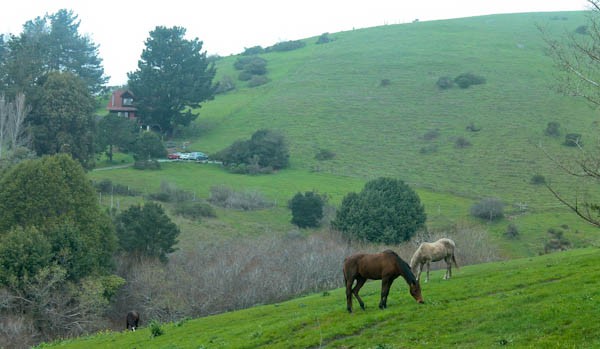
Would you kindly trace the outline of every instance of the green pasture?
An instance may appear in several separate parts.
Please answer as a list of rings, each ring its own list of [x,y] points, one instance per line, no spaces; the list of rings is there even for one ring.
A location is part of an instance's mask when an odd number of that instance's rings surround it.
[[[600,313],[600,270],[597,266],[600,256],[598,246],[536,257],[462,267],[449,281],[442,280],[443,271],[432,272],[431,282],[421,285],[426,304],[419,305],[410,297],[405,281],[401,277],[393,284],[386,310],[378,310],[380,281],[369,281],[361,291],[367,310],[362,312],[354,300],[355,312],[351,314],[346,313],[345,296],[342,288],[305,296],[290,301],[162,325],[163,335],[152,338],[147,322],[136,332],[106,332],[79,339],[40,345],[40,348],[287,348],[414,348],[449,347],[474,348],[512,347],[523,348],[590,348],[600,346],[600,322],[596,321]]]

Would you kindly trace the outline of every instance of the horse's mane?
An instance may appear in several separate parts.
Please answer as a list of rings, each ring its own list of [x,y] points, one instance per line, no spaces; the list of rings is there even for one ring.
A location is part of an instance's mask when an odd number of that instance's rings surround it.
[[[409,265],[395,252],[391,250],[385,250],[384,253],[392,254],[396,257],[398,265],[399,265],[402,270],[404,276],[406,281],[410,284],[416,284],[417,282],[415,275],[413,274]]]

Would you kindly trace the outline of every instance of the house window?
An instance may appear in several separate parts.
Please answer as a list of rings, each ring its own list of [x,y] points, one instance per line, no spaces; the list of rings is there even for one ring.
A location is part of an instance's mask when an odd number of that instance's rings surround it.
[[[123,105],[132,105],[133,103],[133,99],[131,98],[123,98]]]
[[[121,117],[127,117],[129,116],[128,114],[130,113],[126,112],[120,112],[122,111],[118,112],[118,116]]]

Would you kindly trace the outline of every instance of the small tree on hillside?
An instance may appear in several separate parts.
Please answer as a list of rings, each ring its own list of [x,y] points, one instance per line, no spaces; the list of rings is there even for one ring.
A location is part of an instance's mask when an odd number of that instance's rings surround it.
[[[359,194],[351,192],[344,199],[331,226],[341,231],[350,238],[365,241],[390,244],[398,243],[409,240],[418,230],[424,228],[426,219],[425,211],[416,192],[402,181],[389,178],[381,178],[368,182]]]
[[[135,160],[147,160],[159,158],[163,158],[167,155],[167,151],[159,136],[153,132],[148,131],[142,133],[137,139],[134,144],[133,151],[133,156]]]
[[[173,247],[178,243],[177,238],[180,233],[179,229],[166,214],[161,205],[154,203],[148,203],[144,205],[134,205],[116,217],[116,228],[120,246],[124,251],[135,254],[139,257],[143,256],[156,257],[166,263],[168,254],[177,250]]]
[[[288,205],[292,212],[292,218],[291,223],[296,225],[301,228],[317,227],[323,217],[323,208],[326,202],[326,197],[313,191],[310,191],[303,194],[299,192],[291,199]]]

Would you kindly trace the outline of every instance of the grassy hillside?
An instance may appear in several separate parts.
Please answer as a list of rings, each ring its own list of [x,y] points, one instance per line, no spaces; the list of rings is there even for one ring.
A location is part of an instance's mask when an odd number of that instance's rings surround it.
[[[412,348],[451,347],[474,348],[510,346],[514,347],[551,348],[596,347],[600,345],[600,324],[597,320],[600,307],[600,269],[596,267],[600,257],[599,248],[589,248],[536,257],[464,267],[449,281],[442,280],[442,271],[432,272],[432,281],[422,286],[426,304],[420,306],[408,295],[408,287],[401,278],[394,283],[388,301],[388,308],[383,311],[378,309],[380,282],[367,282],[361,293],[367,307],[366,311],[357,310],[351,315],[346,312],[344,289],[310,295],[287,302],[256,307],[249,309],[170,324],[160,325],[165,334],[153,338],[147,323],[137,332],[108,332],[77,340],[41,345],[41,348],[281,348]]]
[[[285,134],[291,148],[291,168],[273,175],[257,176],[230,175],[218,167],[168,164],[159,172],[124,169],[94,172],[91,176],[96,179],[108,178],[147,191],[157,189],[161,181],[172,182],[203,197],[207,195],[211,185],[226,184],[241,190],[259,190],[279,205],[273,210],[243,213],[219,212],[218,223],[208,220],[200,226],[186,222],[184,233],[191,236],[219,234],[224,230],[234,235],[293,229],[286,203],[298,191],[316,190],[330,195],[335,205],[350,191],[359,191],[367,180],[382,176],[401,178],[418,190],[428,214],[428,226],[440,230],[463,220],[485,225],[508,256],[527,256],[539,253],[549,227],[565,226],[565,235],[577,247],[599,240],[596,228],[586,225],[562,206],[543,186],[530,184],[533,175],[542,174],[565,194],[585,193],[586,187],[561,173],[539,148],[539,143],[558,157],[573,158],[578,150],[561,145],[567,132],[582,133],[586,150],[591,150],[597,139],[597,112],[581,101],[558,94],[552,90],[557,72],[547,54],[537,24],[558,35],[571,32],[585,21],[582,12],[564,13],[510,14],[385,26],[331,34],[335,41],[316,46],[316,38],[305,39],[307,46],[296,51],[265,53],[270,83],[254,88],[247,88],[244,82],[237,81],[238,88],[205,104],[195,125],[200,135],[177,140],[191,142],[190,149],[213,153],[240,139],[247,139],[259,128],[277,129]],[[491,224],[469,218],[469,207],[484,197],[497,197],[506,204],[507,219]],[[485,77],[487,83],[464,89],[439,90],[435,82],[442,76],[454,77],[467,71]],[[235,79],[238,73],[232,66],[237,57],[231,56],[217,61],[218,79],[228,75]],[[522,238],[507,242],[502,236],[509,222],[517,225]],[[562,137],[553,138],[543,134],[550,121],[560,122]],[[319,161],[313,157],[320,148],[336,152],[335,160]],[[455,142],[462,137],[472,145],[457,149]],[[471,124],[480,128],[477,133],[465,129]],[[594,189],[589,198],[600,197]],[[381,87],[384,78],[391,83]]]

